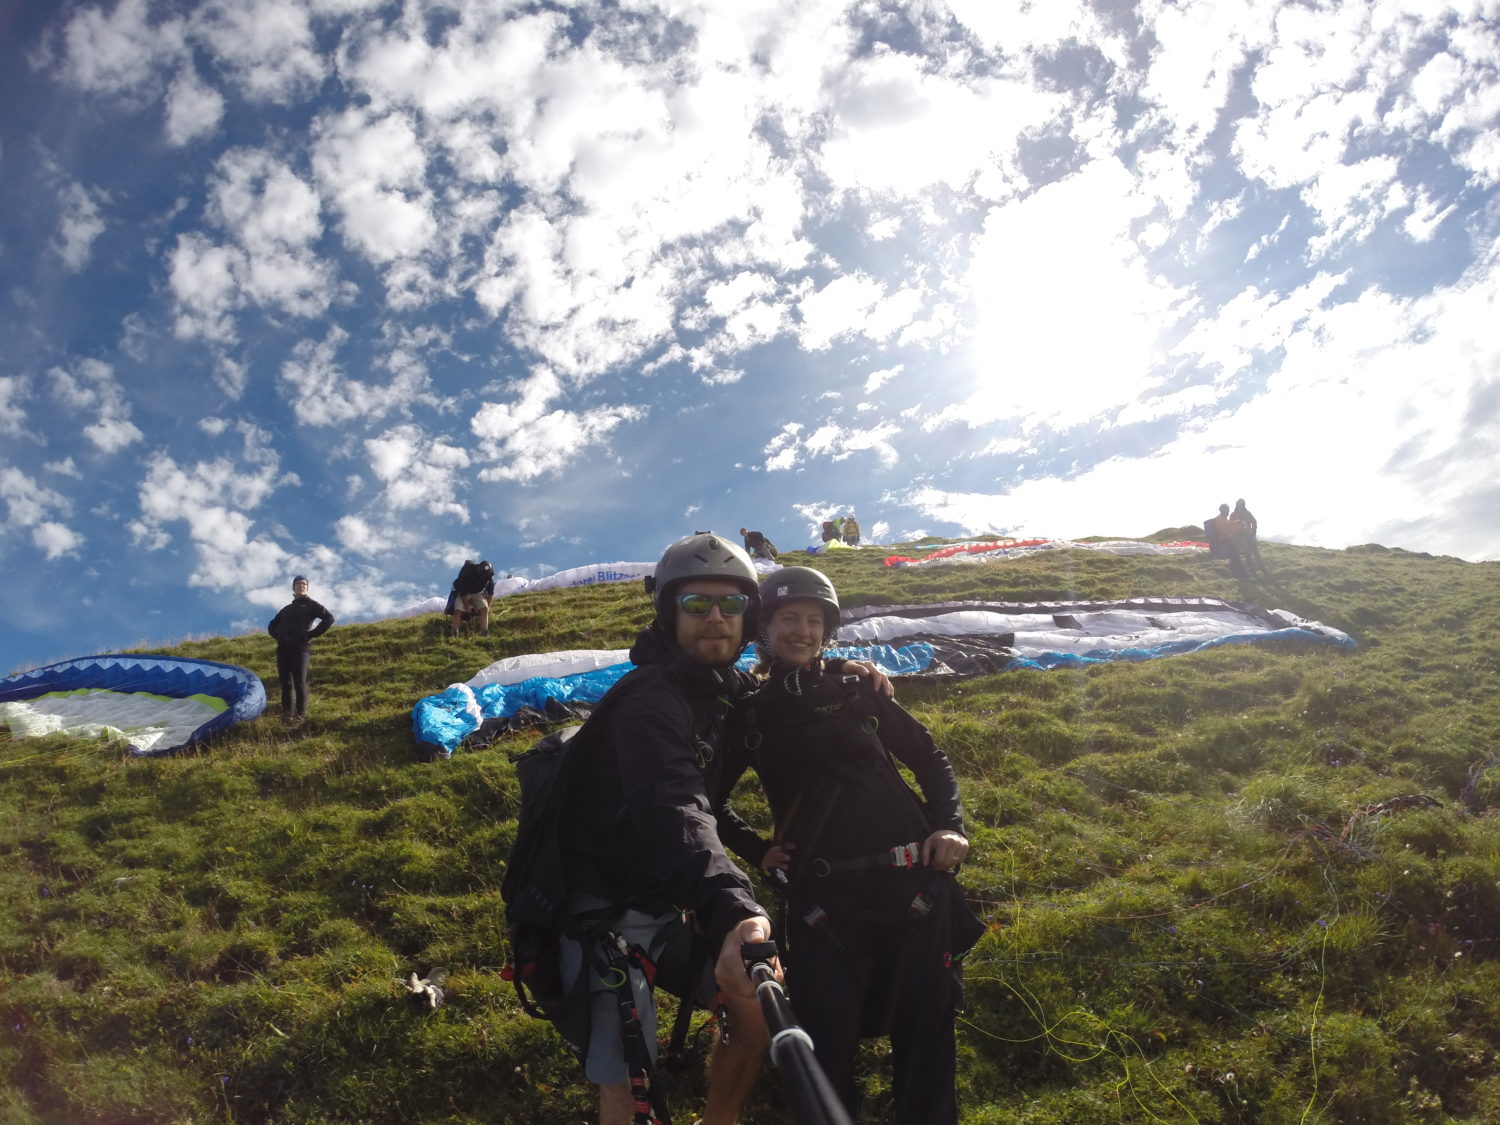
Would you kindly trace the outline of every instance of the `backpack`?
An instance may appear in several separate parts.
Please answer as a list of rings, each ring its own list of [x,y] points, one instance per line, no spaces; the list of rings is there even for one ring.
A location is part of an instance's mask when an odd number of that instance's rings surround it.
[[[587,990],[575,989],[561,976],[560,945],[567,919],[566,908],[568,894],[559,828],[571,777],[577,772],[587,739],[574,741],[583,725],[572,725],[552,732],[525,751],[511,756],[522,794],[517,827],[501,886],[511,946],[511,962],[501,974],[512,981],[525,1012],[551,1022],[581,1064],[589,1042],[590,1000]]]
[[[567,911],[569,895],[561,843],[561,815],[569,799],[572,779],[587,766],[589,736],[583,723],[553,731],[525,751],[511,756],[522,794],[517,829],[501,884],[512,958],[501,974],[513,983],[523,1009],[531,1016],[548,1020],[582,1067],[586,1060],[591,1028],[593,997],[581,978],[589,971],[625,974],[627,963],[646,969],[649,980],[654,969],[637,948],[612,952],[612,941],[600,943],[608,964],[600,962],[600,951],[585,951],[576,980],[565,979],[561,967],[561,939],[597,942],[607,931],[590,928],[590,920],[576,918]],[[636,1100],[635,1121],[670,1125],[670,1114],[642,1035],[631,989],[618,990],[626,1059]],[[692,1005],[680,1005],[670,1050],[675,1055],[685,1038]],[[595,709],[594,716],[603,712],[608,700]],[[612,907],[594,913],[614,914]]]
[[[493,578],[493,568],[486,562],[477,563],[471,560],[466,560],[453,584],[452,588],[458,595],[469,595],[484,592],[488,584]]]

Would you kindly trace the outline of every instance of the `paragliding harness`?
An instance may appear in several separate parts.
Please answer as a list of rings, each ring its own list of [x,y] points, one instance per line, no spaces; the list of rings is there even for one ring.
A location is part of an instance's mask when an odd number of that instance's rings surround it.
[[[561,845],[561,814],[567,802],[572,779],[585,765],[587,739],[577,738],[584,725],[573,725],[550,733],[527,750],[511,756],[522,792],[517,831],[501,886],[509,932],[512,960],[502,971],[502,977],[512,981],[523,1009],[533,1017],[549,1020],[580,1064],[584,1064],[589,1044],[592,998],[586,977],[591,970],[617,996],[623,1046],[637,1125],[670,1125],[670,1115],[644,1035],[630,979],[632,967],[654,985],[658,969],[646,951],[625,941],[611,926],[626,906],[613,904],[575,914],[568,909],[569,891]],[[693,1007],[689,1000],[680,1002],[668,1054],[678,1054],[686,1037]],[[577,941],[584,955],[576,978],[566,980],[562,968],[562,939]],[[695,943],[687,980],[696,980],[705,965],[705,947],[700,940]],[[608,705],[607,698],[593,714],[600,715]]]

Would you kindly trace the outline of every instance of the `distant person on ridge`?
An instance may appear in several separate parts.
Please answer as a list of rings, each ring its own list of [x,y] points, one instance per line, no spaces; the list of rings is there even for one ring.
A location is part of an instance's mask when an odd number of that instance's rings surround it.
[[[859,545],[861,529],[857,520],[852,514],[844,519],[842,527],[842,541],[849,546],[855,546]]]
[[[481,636],[489,636],[490,610],[494,595],[494,569],[486,559],[478,563],[466,559],[453,584],[447,608],[451,621],[451,636],[457,639],[465,614],[473,615],[478,618]]]
[[[1230,514],[1230,520],[1240,527],[1237,540],[1243,560],[1253,570],[1263,574],[1267,572],[1258,548],[1258,522],[1246,506],[1246,501],[1242,498],[1236,501],[1235,507]]]
[[[1241,557],[1239,543],[1240,527],[1230,517],[1229,504],[1221,504],[1217,515],[1209,519],[1204,525],[1210,548],[1211,557],[1226,558],[1229,563],[1231,575],[1239,580],[1245,580],[1248,576]]]
[[[281,686],[283,720],[301,719],[305,717],[308,699],[308,679],[311,641],[325,633],[335,622],[333,614],[308,596],[308,580],[299,574],[292,581],[293,600],[281,609],[268,624],[267,631],[277,644],[277,673]]]
[[[821,531],[822,541],[826,543],[841,539],[843,532],[842,525],[843,521],[838,516],[823,522]]]
[[[774,544],[761,532],[740,528],[740,534],[742,535],[745,549],[752,559],[758,558],[772,561],[776,560],[778,552]]]

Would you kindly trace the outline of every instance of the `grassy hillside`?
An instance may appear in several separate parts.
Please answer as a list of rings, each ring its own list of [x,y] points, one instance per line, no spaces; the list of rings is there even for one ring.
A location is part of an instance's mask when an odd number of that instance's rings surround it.
[[[1241,590],[1215,560],[1061,554],[988,564],[885,570],[878,550],[834,554],[822,562],[848,604],[1201,593],[1285,608],[1353,633],[1356,650],[1283,643],[1079,671],[1022,672],[898,690],[956,763],[975,839],[963,880],[992,927],[970,958],[968,1007],[959,1029],[964,1122],[1492,1122],[1500,1119],[1500,774],[1494,737],[1500,726],[1500,567],[1370,547],[1333,551],[1266,544],[1272,578]],[[117,751],[65,739],[0,742],[0,1123],[566,1123],[590,1118],[590,1095],[545,1025],[522,1015],[498,970],[506,959],[498,890],[518,796],[507,754],[535,735],[431,765],[415,762],[408,720],[413,702],[501,656],[576,647],[623,647],[648,617],[640,587],[628,584],[503,598],[492,639],[449,642],[437,617],[338,627],[315,646],[310,720],[289,731],[271,711],[190,757],[125,761]],[[276,689],[269,637],[183,643],[176,653],[247,665]],[[398,978],[437,965],[449,967],[448,1003],[429,1014],[407,1001]],[[670,1083],[681,1121],[701,1104],[703,1033]],[[867,1055],[867,1122],[890,1121],[885,1060],[876,1046]],[[786,1121],[774,1076],[768,1073],[747,1120]]]

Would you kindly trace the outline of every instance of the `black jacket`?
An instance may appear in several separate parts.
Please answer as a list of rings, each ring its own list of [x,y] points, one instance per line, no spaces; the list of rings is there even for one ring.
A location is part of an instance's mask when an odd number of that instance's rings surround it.
[[[642,631],[629,657],[638,666],[618,682],[605,697],[609,705],[597,729],[580,731],[595,736],[561,829],[569,887],[648,910],[691,909],[716,949],[737,922],[766,913],[756,902],[748,879],[728,856],[718,834],[710,797],[717,780],[727,708],[748,687],[749,677],[733,668],[712,669],[689,658],[655,626]]]
[[[304,651],[310,649],[310,642],[324,633],[335,623],[334,617],[324,606],[305,595],[299,595],[279,611],[268,624],[267,631],[276,640],[278,647]]]
[[[814,859],[843,860],[872,856],[904,843],[919,842],[938,829],[964,832],[957,780],[950,763],[924,726],[898,704],[816,666],[795,672],[777,664],[763,687],[738,709],[716,796],[724,841],[747,863],[758,865],[770,844],[741,821],[724,803],[745,769],[755,769],[772,811],[779,842],[796,844],[790,876],[796,881],[802,865]],[[926,801],[919,800],[898,772],[893,758],[911,769]]]

